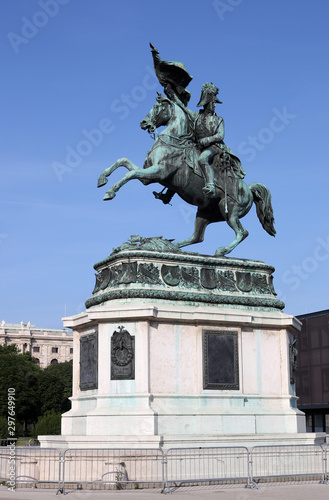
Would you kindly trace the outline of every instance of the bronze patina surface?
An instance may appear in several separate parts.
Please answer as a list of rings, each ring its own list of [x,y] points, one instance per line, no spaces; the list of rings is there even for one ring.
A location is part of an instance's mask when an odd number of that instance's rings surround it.
[[[160,237],[154,238],[144,238],[133,235],[129,241],[113,251],[111,255],[94,266],[96,272],[96,282],[92,297],[87,300],[86,304],[87,308],[118,300],[123,301],[147,301],[176,304],[180,302],[188,305],[228,305],[235,307],[263,309],[264,310],[283,309],[284,305],[276,296],[273,286],[273,276],[274,268],[260,261],[209,256],[188,252],[184,252],[174,247],[171,241],[165,240]]]
[[[217,97],[219,90],[212,82],[207,82],[202,86],[200,99],[197,106],[203,108],[198,111],[194,111],[187,108],[191,95],[186,89],[192,78],[185,68],[184,64],[176,61],[165,61],[161,59],[157,50],[151,44],[151,49],[156,75],[164,90],[165,96],[158,93],[155,104],[140,124],[141,128],[154,135],[154,144],[147,154],[143,167],[139,167],[127,158],[120,158],[108,168],[103,171],[98,180],[98,187],[104,186],[108,181],[108,177],[121,165],[129,171],[105,193],[104,200],[112,200],[122,186],[132,179],[139,179],[143,184],[160,183],[164,189],[160,192],[154,192],[155,197],[167,204],[176,193],[186,202],[197,207],[194,231],[190,237],[173,243],[176,249],[203,241],[206,228],[212,222],[226,221],[235,233],[235,239],[227,245],[218,247],[214,254],[220,257],[229,253],[248,236],[248,232],[242,225],[240,219],[246,215],[255,202],[258,217],[263,227],[268,234],[275,236],[274,220],[270,190],[262,184],[256,183],[248,185],[244,182],[245,172],[240,161],[224,141],[224,119],[216,114],[215,107],[222,102]],[[161,126],[166,127],[160,133],[156,130]]]

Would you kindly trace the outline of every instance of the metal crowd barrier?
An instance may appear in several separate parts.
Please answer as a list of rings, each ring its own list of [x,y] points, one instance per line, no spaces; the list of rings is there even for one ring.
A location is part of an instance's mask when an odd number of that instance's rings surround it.
[[[311,480],[318,479],[321,483],[329,484],[329,443],[320,445],[300,445],[256,446],[251,449],[244,447],[171,448],[166,453],[159,449],[69,449],[61,450],[31,446],[19,446],[9,445],[0,447],[0,481],[5,481],[9,487],[18,483],[22,485],[45,483],[57,488],[57,492],[65,493],[66,489],[73,488],[106,489],[143,488],[147,486],[161,487],[163,492],[170,492],[185,483],[224,482],[241,483],[250,488],[258,487],[257,483],[275,478],[284,478],[307,477]]]
[[[250,476],[249,467],[249,453],[247,447],[208,447],[204,448],[170,448],[164,456],[165,462],[165,476],[164,480],[165,488],[171,493],[170,483],[177,487],[188,482],[195,483],[228,480],[232,480],[242,482],[246,482],[246,486],[252,486],[249,480]]]
[[[0,481],[6,481],[9,487],[16,487],[17,483],[36,485],[42,483],[52,484],[59,489],[60,487],[62,474],[61,471],[61,453],[58,449],[31,447],[26,446],[20,447],[10,445],[0,448]]]
[[[328,445],[292,445],[270,446],[256,446],[251,449],[250,453],[251,475],[250,479],[253,483],[260,479],[269,478],[307,476],[314,478],[319,478],[321,483],[328,484]]]
[[[108,489],[112,485],[114,489],[124,489],[129,483],[134,489],[143,488],[145,484],[153,483],[153,485],[163,487],[163,452],[159,449],[67,449],[63,455],[63,476],[61,488],[62,492],[65,493],[65,485],[76,485],[79,489],[84,485],[95,486],[99,489]]]

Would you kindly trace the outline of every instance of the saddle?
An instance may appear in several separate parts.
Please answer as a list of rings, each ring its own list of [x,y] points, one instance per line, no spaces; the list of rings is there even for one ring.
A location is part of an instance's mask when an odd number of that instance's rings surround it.
[[[215,185],[222,190],[223,190],[226,195],[235,201],[239,203],[239,193],[242,179],[244,178],[245,174],[240,161],[237,157],[228,151],[220,150],[215,157],[212,164]]]
[[[215,185],[224,192],[228,196],[238,202],[240,188],[241,182],[245,175],[245,172],[240,161],[227,146],[223,144],[224,147],[212,146],[215,147],[217,152],[211,165],[213,172]],[[195,174],[203,178],[204,176],[197,160],[198,155],[193,147],[190,147],[185,150],[184,160],[188,167],[194,170]]]
[[[222,147],[214,146],[217,152],[211,165],[214,176],[214,182],[217,188],[223,191],[224,195],[237,202],[239,202],[242,180],[245,176],[245,172],[240,161],[224,143]],[[198,162],[199,151],[192,144],[183,149],[177,150],[175,160],[186,164],[187,168],[191,168],[200,178],[205,178]],[[156,199],[160,199],[165,204],[169,204],[176,191],[169,189],[165,192],[165,187],[160,193],[152,192]]]

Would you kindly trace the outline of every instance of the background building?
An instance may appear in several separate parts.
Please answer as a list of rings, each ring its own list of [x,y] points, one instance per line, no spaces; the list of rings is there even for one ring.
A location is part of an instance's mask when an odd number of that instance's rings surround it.
[[[63,329],[47,329],[37,328],[29,322],[26,324],[22,322],[19,324],[12,324],[2,321],[0,324],[0,344],[5,345],[16,344],[18,348],[21,352],[28,352],[34,357],[37,364],[44,368],[51,364],[64,362],[73,359],[73,333]]]
[[[312,432],[327,432],[329,435],[329,310],[326,310],[298,316],[297,317],[302,323],[302,329],[297,346],[298,351],[297,360],[297,370],[295,375],[296,381],[296,393],[299,398],[298,403],[298,408],[306,414],[307,431]]]

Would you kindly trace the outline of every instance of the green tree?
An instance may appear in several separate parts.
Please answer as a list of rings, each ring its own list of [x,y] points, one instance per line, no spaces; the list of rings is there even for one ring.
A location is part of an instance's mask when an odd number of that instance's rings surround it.
[[[39,394],[41,405],[41,413],[42,415],[52,410],[56,412],[61,413],[68,411],[71,407],[71,404],[68,398],[72,395],[72,385],[73,361],[50,365],[41,372],[39,380]]]
[[[3,416],[0,416],[0,439],[10,439],[12,436],[9,435],[8,430],[8,418]],[[15,431],[16,437],[18,436],[22,436],[23,434],[23,427],[21,423],[17,421],[15,423]]]
[[[41,370],[35,363],[29,353],[20,354],[14,344],[9,346],[0,346],[0,416],[8,418],[8,389],[11,388],[16,392],[11,392],[15,397],[15,406],[12,407],[15,413],[16,423],[21,422],[26,430],[28,423],[32,423],[36,421],[39,413],[39,398],[38,383]]]
[[[51,365],[43,370],[36,364],[29,353],[20,353],[15,345],[0,346],[0,437],[8,437],[8,393],[9,388],[15,389],[9,393],[15,396],[14,404],[10,410],[14,410],[16,421],[16,429],[21,433],[21,423],[25,432],[28,424],[34,424],[39,417],[47,416],[46,420],[41,424],[50,428],[48,434],[60,432],[60,415],[71,408],[70,397],[72,393],[72,383],[73,361]]]
[[[40,435],[59,435],[61,432],[61,413],[58,413],[52,410],[39,418],[33,432],[33,436],[37,437]]]

